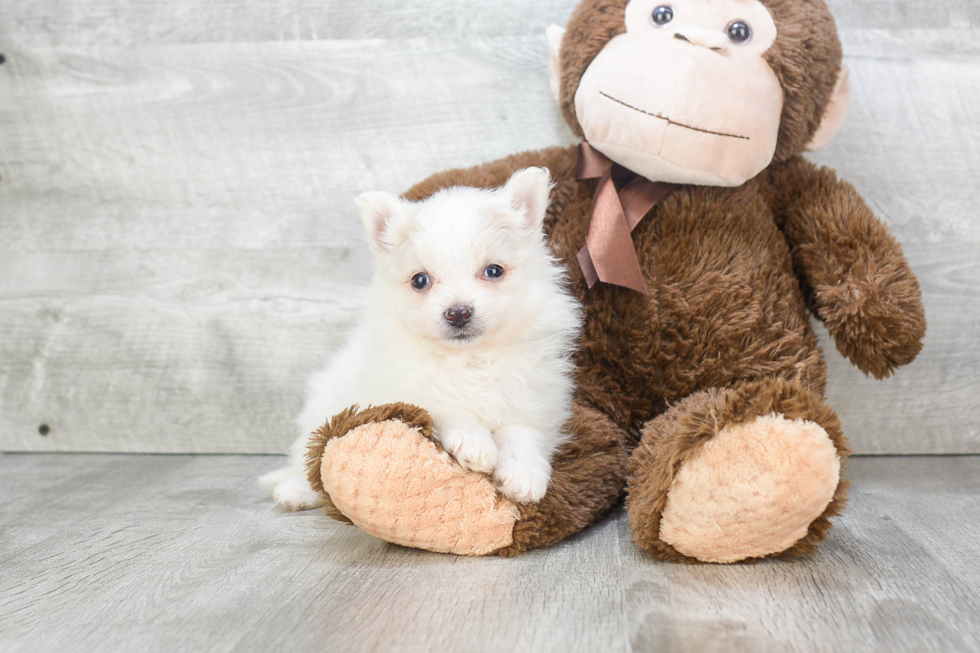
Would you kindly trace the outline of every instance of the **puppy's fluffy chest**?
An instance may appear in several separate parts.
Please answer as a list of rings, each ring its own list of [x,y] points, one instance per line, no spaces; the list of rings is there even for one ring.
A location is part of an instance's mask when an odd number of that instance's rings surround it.
[[[560,371],[526,347],[517,347],[510,351],[503,352],[431,353],[414,352],[399,359],[397,370],[389,379],[402,386],[397,391],[410,402],[433,411],[461,408],[471,413],[491,430],[507,424],[520,423],[539,428],[555,428],[554,422],[561,419],[554,414],[561,411],[564,389]],[[541,383],[546,378],[552,379],[552,383]]]

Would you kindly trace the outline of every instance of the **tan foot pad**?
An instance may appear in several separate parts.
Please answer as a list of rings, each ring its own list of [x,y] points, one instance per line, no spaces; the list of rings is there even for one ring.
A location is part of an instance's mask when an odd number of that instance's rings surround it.
[[[806,535],[811,522],[821,515],[831,500],[839,481],[840,463],[836,450],[825,430],[812,421],[791,421],[778,414],[758,418],[748,423],[725,427],[675,474],[662,515],[660,538],[683,554],[708,562],[728,563],[784,551]]]
[[[490,479],[483,475],[465,470],[446,453],[415,429],[397,420],[361,425],[342,437],[332,439],[327,443],[321,462],[323,486],[337,508],[356,525],[374,536],[396,544],[439,552],[467,555],[485,555],[512,544],[514,525],[520,515],[516,504],[500,496]]]

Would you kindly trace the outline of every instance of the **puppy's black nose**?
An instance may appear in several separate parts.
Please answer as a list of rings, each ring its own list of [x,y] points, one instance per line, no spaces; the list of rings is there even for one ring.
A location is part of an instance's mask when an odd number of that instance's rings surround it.
[[[446,310],[444,314],[445,319],[454,327],[458,328],[462,328],[468,323],[472,316],[473,310],[467,306],[455,306]]]

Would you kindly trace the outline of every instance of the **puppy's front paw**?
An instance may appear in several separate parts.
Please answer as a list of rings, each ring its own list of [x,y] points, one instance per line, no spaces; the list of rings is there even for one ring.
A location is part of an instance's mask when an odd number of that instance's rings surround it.
[[[312,488],[307,480],[299,477],[291,477],[279,483],[273,491],[273,497],[278,506],[282,509],[290,512],[311,509],[324,505],[325,501],[321,495]]]
[[[465,468],[472,471],[490,474],[497,462],[498,452],[489,430],[471,427],[451,427],[442,430],[440,434],[440,441],[445,449]]]
[[[500,461],[493,475],[499,490],[504,496],[521,503],[535,503],[541,500],[547,492],[551,475],[551,466],[545,458],[540,456],[522,458],[511,455],[505,455]]]

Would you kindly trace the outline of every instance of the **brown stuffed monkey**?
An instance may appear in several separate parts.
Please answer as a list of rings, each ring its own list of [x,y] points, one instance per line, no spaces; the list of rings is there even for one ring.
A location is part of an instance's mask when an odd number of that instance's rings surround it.
[[[424,411],[406,404],[349,410],[333,418],[319,431],[309,452],[310,481],[328,500],[328,513],[392,542],[443,552],[510,555],[555,543],[593,523],[624,496],[635,543],[654,556],[670,560],[724,562],[812,552],[845,504],[847,483],[840,473],[849,452],[838,418],[824,400],[826,368],[807,314],[824,321],[840,352],[866,373],[883,378],[918,355],[926,327],[919,287],[897,243],[850,185],[800,155],[829,141],[845,120],[849,88],[833,17],[821,0],[581,0],[566,29],[549,28],[552,87],[567,122],[584,143],[580,148],[554,148],[516,155],[470,169],[439,173],[408,191],[406,198],[416,201],[450,185],[500,187],[519,167],[546,166],[555,182],[546,224],[550,247],[568,268],[575,294],[585,307],[586,324],[576,356],[578,392],[569,430],[573,439],[557,453],[550,490],[540,503],[519,505],[500,497],[489,478],[463,469],[432,438],[432,422]]]

